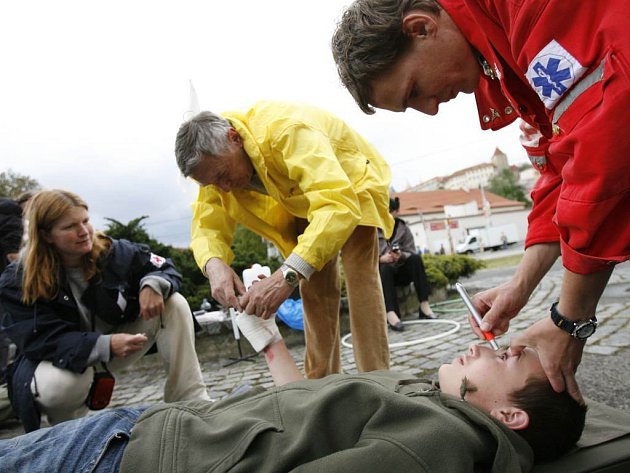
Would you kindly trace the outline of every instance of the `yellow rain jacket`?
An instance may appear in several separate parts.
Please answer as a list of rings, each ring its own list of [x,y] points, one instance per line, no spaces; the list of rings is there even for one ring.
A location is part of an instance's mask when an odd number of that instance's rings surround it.
[[[197,263],[202,270],[209,258],[218,257],[230,265],[234,256],[230,248],[236,224],[239,223],[273,243],[285,258],[293,252],[318,271],[340,250],[357,225],[380,227],[387,236],[391,235],[394,222],[388,211],[391,174],[388,164],[371,145],[345,123],[328,112],[308,105],[261,101],[245,112],[231,112],[222,114],[239,133],[256,172],[267,191],[268,195],[248,189],[234,189],[227,193],[212,185],[200,187],[197,201],[193,205],[192,236],[191,246]],[[303,234],[297,236],[296,217],[308,220],[308,225]]]

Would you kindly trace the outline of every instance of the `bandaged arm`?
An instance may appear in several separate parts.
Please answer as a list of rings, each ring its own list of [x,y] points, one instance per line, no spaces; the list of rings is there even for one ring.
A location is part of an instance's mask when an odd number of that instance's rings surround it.
[[[298,368],[294,360],[288,350],[275,322],[275,316],[267,320],[246,314],[242,313],[236,317],[237,324],[242,333],[250,342],[257,352],[264,351],[265,358],[271,375],[275,385],[280,386],[295,381],[304,379],[303,375]]]

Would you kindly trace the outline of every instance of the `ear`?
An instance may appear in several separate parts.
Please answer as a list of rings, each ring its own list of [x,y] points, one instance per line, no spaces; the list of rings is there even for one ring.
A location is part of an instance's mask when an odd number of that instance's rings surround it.
[[[426,12],[418,11],[417,10],[409,13],[403,18],[402,27],[404,33],[411,37],[426,37],[433,36],[436,34],[438,27],[438,18]]]
[[[237,132],[235,128],[231,127],[228,130],[228,139],[233,143],[238,144],[242,144],[242,140],[239,133]]]
[[[513,430],[521,430],[526,428],[529,424],[529,417],[528,413],[521,409],[514,407],[504,407],[500,408],[495,408],[490,411],[491,415],[500,421],[509,428]]]

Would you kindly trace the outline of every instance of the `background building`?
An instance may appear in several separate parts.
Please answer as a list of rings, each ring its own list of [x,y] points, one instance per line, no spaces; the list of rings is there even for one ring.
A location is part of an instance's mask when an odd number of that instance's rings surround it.
[[[408,191],[392,194],[400,198],[400,211],[399,216],[407,222],[414,236],[417,248],[423,252],[438,253],[442,247],[447,254],[455,253],[455,246],[473,230],[513,223],[517,229],[518,241],[524,241],[527,229],[527,216],[529,212],[525,203],[507,199],[482,189],[465,190],[461,189],[451,190],[447,189],[421,192],[412,192]]]

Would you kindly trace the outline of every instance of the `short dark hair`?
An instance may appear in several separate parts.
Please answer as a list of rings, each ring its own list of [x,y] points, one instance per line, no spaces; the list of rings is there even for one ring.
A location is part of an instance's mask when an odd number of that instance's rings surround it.
[[[399,197],[389,198],[389,211],[395,211],[399,210],[400,206],[400,201]]]
[[[344,11],[331,40],[331,48],[341,82],[349,91],[363,112],[373,114],[375,109],[370,105],[371,83],[390,68],[407,50],[412,40],[403,32],[402,21],[406,14],[413,10],[420,10],[438,15],[442,9],[436,0],[357,0]]]
[[[525,439],[533,450],[536,461],[548,461],[563,455],[571,449],[579,439],[584,428],[587,407],[579,403],[566,392],[555,392],[547,379],[529,379],[524,387],[512,393],[509,397],[514,406],[524,410],[529,416],[529,423],[527,428],[515,431]]]

